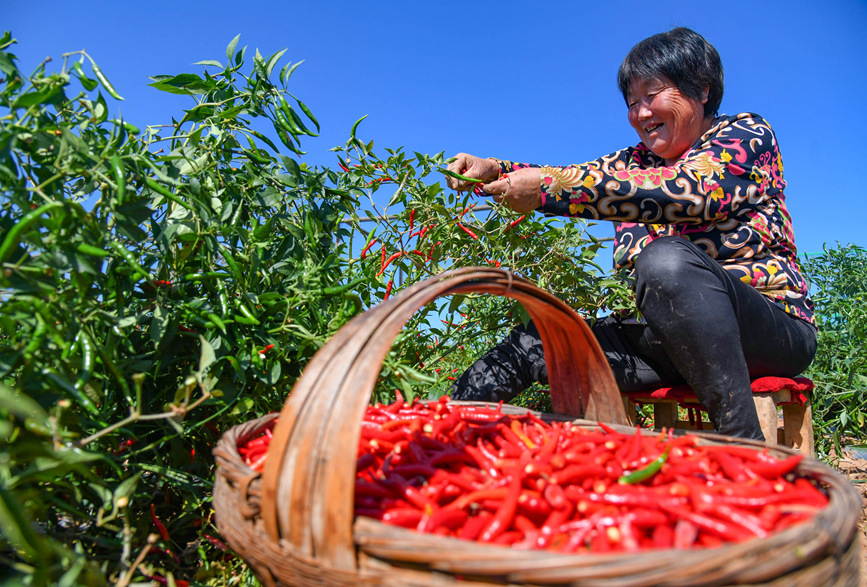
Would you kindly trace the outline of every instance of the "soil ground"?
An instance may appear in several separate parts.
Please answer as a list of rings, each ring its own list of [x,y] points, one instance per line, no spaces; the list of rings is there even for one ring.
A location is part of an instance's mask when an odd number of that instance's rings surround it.
[[[850,458],[842,458],[837,464],[837,469],[851,480],[861,495],[862,501],[862,508],[859,523],[861,547],[861,562],[860,583],[861,587],[867,587],[867,460]]]

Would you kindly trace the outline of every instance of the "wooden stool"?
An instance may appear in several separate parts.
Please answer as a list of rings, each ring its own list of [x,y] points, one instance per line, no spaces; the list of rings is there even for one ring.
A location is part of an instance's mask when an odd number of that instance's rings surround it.
[[[809,456],[814,455],[814,440],[812,422],[811,395],[814,386],[811,380],[804,378],[762,377],[752,380],[751,385],[757,413],[766,442],[794,448]],[[636,405],[653,404],[655,428],[669,427],[701,430],[703,426],[701,416],[705,411],[689,386],[682,385],[639,392],[622,393],[627,415],[633,416]],[[688,420],[681,420],[678,416],[678,407],[686,408]],[[782,410],[782,422],[778,416],[778,405]]]

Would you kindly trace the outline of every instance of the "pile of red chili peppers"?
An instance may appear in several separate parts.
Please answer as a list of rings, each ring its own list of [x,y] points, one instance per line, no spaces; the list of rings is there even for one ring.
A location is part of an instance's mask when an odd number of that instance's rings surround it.
[[[810,481],[793,473],[802,458],[799,454],[780,460],[762,451],[734,445],[700,445],[694,435],[621,433],[601,423],[593,430],[568,423],[544,421],[531,413],[519,416],[503,414],[500,409],[453,404],[445,396],[438,401],[406,403],[400,396],[393,404],[369,406],[362,424],[355,489],[355,514],[419,531],[524,549],[543,549],[567,553],[632,552],[660,548],[705,548],[765,536],[806,519],[828,504],[828,497]],[[271,430],[238,448],[252,469],[262,470]]]

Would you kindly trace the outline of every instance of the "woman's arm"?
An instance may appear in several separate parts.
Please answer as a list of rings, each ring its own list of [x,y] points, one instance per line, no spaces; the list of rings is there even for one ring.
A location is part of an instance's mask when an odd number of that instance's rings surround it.
[[[752,113],[723,118],[704,136],[701,143],[673,166],[666,166],[642,145],[620,151],[584,164],[566,167],[542,167],[538,169],[540,185],[540,211],[548,214],[620,221],[661,224],[715,224],[723,222],[744,207],[752,208],[783,190],[782,165],[774,133],[762,118]],[[519,169],[514,174],[525,172]]]

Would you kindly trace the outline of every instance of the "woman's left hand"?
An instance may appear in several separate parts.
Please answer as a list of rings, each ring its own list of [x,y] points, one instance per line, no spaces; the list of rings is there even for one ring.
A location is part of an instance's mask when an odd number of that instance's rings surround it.
[[[542,205],[540,170],[532,167],[519,169],[503,175],[499,180],[483,185],[482,189],[493,196],[494,201],[498,203],[504,203],[516,212],[521,213],[531,212]]]

